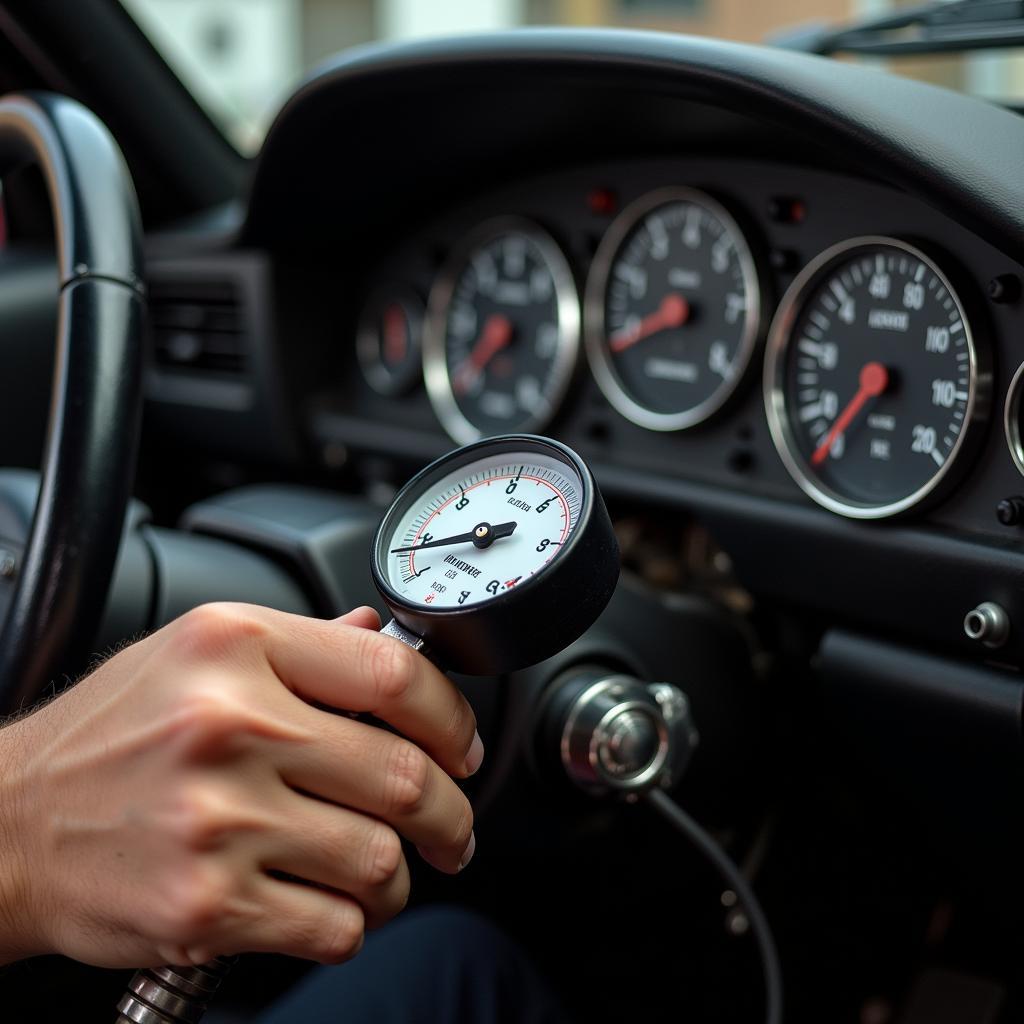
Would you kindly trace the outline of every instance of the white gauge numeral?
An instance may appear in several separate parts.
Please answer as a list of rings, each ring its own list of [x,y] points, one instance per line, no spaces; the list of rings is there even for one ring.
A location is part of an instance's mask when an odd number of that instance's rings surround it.
[[[945,380],[937,379],[932,381],[932,404],[944,408],[952,408],[957,399],[956,386],[954,382],[950,380]]]
[[[891,280],[889,275],[885,273],[875,273],[870,277],[868,288],[869,294],[873,297],[879,299],[885,299],[889,297],[891,286]]]
[[[906,309],[920,310],[923,306],[924,302],[925,292],[924,285],[916,282],[909,282],[904,286],[903,299],[903,304]]]
[[[929,454],[935,449],[936,439],[936,432],[933,428],[918,424],[912,428],[912,439],[911,450],[916,453]]]
[[[932,353],[943,354],[948,350],[950,341],[950,333],[949,329],[943,326],[929,326],[927,330],[925,346],[925,351]]]

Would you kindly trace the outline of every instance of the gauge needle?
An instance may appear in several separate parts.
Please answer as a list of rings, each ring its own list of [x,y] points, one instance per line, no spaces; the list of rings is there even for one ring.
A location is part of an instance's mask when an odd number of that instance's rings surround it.
[[[483,549],[489,547],[495,540],[510,536],[514,533],[517,526],[517,522],[510,522],[494,525],[484,522],[477,525],[472,531],[465,533],[423,543],[391,550],[391,554],[404,553],[442,546],[471,542],[477,547]]]
[[[513,326],[509,318],[498,312],[488,317],[484,324],[482,331],[469,356],[459,367],[454,376],[453,382],[456,392],[465,393],[495,355],[509,344],[512,338]]]
[[[404,360],[407,352],[406,325],[405,316],[401,307],[396,304],[392,304],[384,311],[383,324],[384,353],[387,362],[395,367]]]
[[[682,295],[671,293],[665,296],[657,309],[629,328],[625,328],[613,334],[610,339],[610,348],[613,353],[620,353],[641,340],[663,330],[679,327],[686,323],[690,315],[690,305]]]
[[[864,365],[859,375],[859,389],[835,421],[825,438],[815,450],[810,460],[812,465],[820,465],[827,457],[836,438],[845,432],[869,399],[881,395],[887,388],[889,381],[888,371],[882,363],[872,361]]]

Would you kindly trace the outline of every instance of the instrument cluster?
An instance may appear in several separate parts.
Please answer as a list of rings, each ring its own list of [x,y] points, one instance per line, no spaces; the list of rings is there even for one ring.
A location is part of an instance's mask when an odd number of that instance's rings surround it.
[[[881,519],[906,513],[942,498],[980,440],[991,404],[993,355],[985,326],[975,322],[982,290],[947,251],[909,234],[865,233],[836,240],[794,266],[782,288],[774,271],[780,261],[754,217],[725,191],[685,184],[649,188],[611,212],[585,266],[557,240],[558,228],[519,215],[487,218],[451,246],[437,269],[423,303],[410,285],[398,282],[373,291],[359,320],[358,360],[369,386],[392,398],[423,382],[435,415],[452,439],[463,444],[495,433],[544,431],[560,413],[576,375],[588,372],[614,413],[642,430],[661,434],[691,431],[728,416],[738,392],[757,380],[770,437],[780,462],[804,493],[829,511],[855,519]],[[1011,394],[1004,423],[1010,451],[1024,473],[1020,401]],[[785,215],[797,223],[804,211],[793,199]]]

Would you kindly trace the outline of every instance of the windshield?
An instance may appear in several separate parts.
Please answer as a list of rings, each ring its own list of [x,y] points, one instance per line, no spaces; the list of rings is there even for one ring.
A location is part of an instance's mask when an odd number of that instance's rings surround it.
[[[184,82],[243,154],[256,151],[280,103],[306,73],[329,56],[361,43],[535,25],[611,26],[662,30],[761,43],[785,31],[810,23],[837,25],[902,9],[896,0],[582,0],[123,0],[124,4]],[[948,54],[938,57],[865,58],[888,69],[1007,103],[1024,98],[1024,56],[1009,51],[989,50],[966,54]]]

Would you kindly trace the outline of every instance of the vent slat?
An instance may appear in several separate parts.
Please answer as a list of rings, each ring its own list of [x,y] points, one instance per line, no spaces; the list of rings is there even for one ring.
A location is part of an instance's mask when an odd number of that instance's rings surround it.
[[[239,375],[246,370],[248,351],[245,317],[235,283],[228,281],[186,281],[162,280],[149,283],[149,323],[154,358],[157,366]]]

